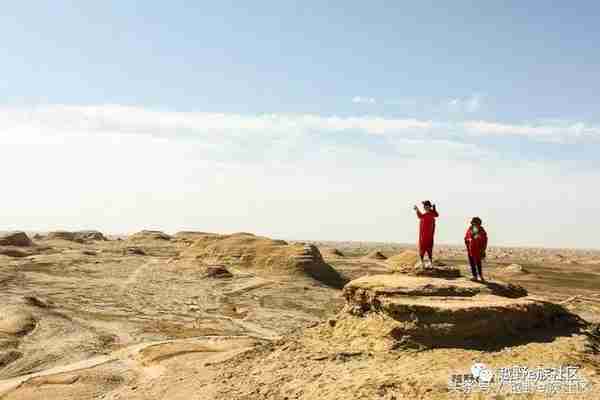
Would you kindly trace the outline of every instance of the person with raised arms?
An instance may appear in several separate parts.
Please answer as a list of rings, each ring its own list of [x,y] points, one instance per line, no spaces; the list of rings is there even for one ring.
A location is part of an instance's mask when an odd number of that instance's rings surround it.
[[[420,222],[419,231],[419,255],[423,266],[426,267],[424,263],[424,257],[427,253],[429,263],[429,267],[431,267],[433,262],[432,257],[434,241],[436,219],[439,215],[434,204],[433,204],[428,200],[422,202],[424,209],[423,214],[416,205],[413,207]]]

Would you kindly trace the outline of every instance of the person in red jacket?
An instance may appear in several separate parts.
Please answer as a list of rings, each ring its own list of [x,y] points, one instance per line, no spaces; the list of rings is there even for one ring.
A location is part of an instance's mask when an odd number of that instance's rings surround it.
[[[434,242],[435,226],[435,220],[439,215],[436,209],[436,206],[429,201],[423,201],[424,213],[420,212],[419,208],[415,204],[414,209],[420,221],[419,234],[419,254],[422,264],[424,259],[424,254],[428,255],[430,265],[432,265],[432,255]]]
[[[478,217],[473,217],[464,238],[473,277],[474,280],[477,280],[478,274],[481,281],[485,281],[482,274],[482,260],[485,259],[488,240],[487,234],[485,230],[482,226],[482,220]]]

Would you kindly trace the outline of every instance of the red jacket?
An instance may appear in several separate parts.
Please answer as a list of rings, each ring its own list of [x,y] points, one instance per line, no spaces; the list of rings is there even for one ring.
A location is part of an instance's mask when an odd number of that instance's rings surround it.
[[[433,244],[433,240],[435,231],[435,220],[439,215],[436,210],[431,210],[425,213],[417,212],[418,218],[420,219],[419,236],[419,242],[422,246],[426,246],[430,244]]]
[[[487,233],[483,227],[479,227],[479,232],[476,234],[473,233],[471,225],[466,231],[465,238],[464,238],[468,253],[470,257],[477,261],[480,261],[487,248],[488,240]]]

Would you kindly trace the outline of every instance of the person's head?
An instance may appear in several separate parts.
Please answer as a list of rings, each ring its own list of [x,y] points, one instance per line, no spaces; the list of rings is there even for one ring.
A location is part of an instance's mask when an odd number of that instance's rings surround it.
[[[423,200],[422,204],[425,210],[428,211],[432,209],[432,203],[428,200],[424,201]]]
[[[474,226],[479,228],[482,224],[482,220],[478,217],[473,217],[471,221],[471,226]]]

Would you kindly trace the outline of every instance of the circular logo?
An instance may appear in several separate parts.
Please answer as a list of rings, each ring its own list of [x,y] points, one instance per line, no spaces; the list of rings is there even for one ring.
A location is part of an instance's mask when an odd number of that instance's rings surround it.
[[[491,370],[486,368],[480,372],[479,380],[482,382],[491,382],[493,377],[493,374]]]
[[[491,370],[483,363],[474,363],[471,368],[471,372],[474,377],[480,381],[485,382],[489,382],[492,380],[493,374]]]

